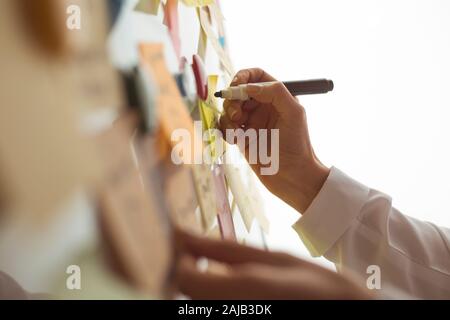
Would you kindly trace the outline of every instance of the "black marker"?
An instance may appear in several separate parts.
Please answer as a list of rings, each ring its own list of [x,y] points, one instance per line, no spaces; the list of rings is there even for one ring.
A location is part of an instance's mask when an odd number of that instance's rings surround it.
[[[333,90],[334,85],[332,80],[324,79],[314,79],[312,80],[292,81],[282,82],[293,96],[326,93]],[[214,95],[215,97],[233,100],[248,100],[249,98],[246,91],[247,84],[266,86],[275,83],[273,82],[261,82],[259,83],[253,83],[243,84],[225,89],[217,92]]]

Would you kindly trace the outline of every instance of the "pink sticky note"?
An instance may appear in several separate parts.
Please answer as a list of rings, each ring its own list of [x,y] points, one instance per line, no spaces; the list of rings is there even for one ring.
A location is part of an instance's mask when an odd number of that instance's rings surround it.
[[[232,216],[231,209],[228,200],[228,194],[225,185],[225,178],[223,165],[219,165],[215,164],[213,168],[213,174],[215,185],[216,197],[217,205],[218,221],[220,229],[221,234],[223,239],[232,240],[236,240],[236,236]]]
[[[197,92],[198,97],[203,100],[206,100],[208,96],[207,76],[203,62],[200,56],[196,54],[194,55],[193,56],[193,62],[192,67],[194,74],[196,82]]]
[[[178,61],[181,57],[181,43],[179,33],[178,10],[178,0],[167,0],[166,4],[164,7],[164,19],[163,23],[168,27],[169,32],[176,54]]]

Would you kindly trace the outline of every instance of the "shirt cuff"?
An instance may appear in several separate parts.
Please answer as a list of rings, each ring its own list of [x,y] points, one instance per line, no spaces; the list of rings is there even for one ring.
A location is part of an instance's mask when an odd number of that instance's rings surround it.
[[[354,180],[333,166],[328,177],[321,189],[301,218],[293,225],[294,230],[296,231],[308,250],[312,256],[316,257],[324,255],[346,231],[352,224],[360,212],[369,195],[369,188]]]

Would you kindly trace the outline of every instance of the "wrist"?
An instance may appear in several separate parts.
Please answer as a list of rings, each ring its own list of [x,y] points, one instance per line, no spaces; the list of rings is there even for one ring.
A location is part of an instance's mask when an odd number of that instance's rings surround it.
[[[330,172],[330,169],[324,165],[314,156],[313,159],[304,165],[298,168],[298,179],[296,179],[295,193],[296,197],[295,202],[295,208],[299,213],[303,214],[308,208],[321,189],[328,177]]]

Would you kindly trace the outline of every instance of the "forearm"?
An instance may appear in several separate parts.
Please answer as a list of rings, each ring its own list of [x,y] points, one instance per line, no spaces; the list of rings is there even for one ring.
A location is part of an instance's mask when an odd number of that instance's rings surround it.
[[[335,263],[340,272],[351,271],[359,275],[364,283],[369,276],[367,272],[369,266],[376,266],[380,268],[381,276],[381,290],[391,287],[399,289],[414,297],[423,298],[450,298],[450,254],[449,247],[450,231],[444,228],[439,228],[431,224],[413,219],[402,214],[392,206],[390,197],[356,182],[338,170],[333,168],[323,187],[303,216],[294,226],[313,256],[323,256]]]

